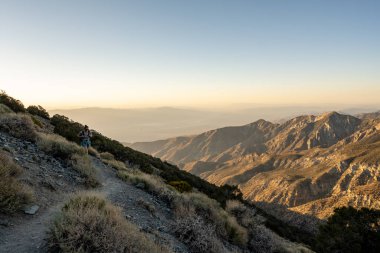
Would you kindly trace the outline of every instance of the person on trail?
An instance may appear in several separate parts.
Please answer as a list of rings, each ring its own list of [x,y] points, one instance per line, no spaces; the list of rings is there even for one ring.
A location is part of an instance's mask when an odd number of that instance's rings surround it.
[[[87,155],[88,153],[88,149],[91,145],[91,141],[90,138],[92,137],[92,133],[88,126],[86,125],[85,125],[83,130],[81,131],[80,132],[78,136],[79,137],[81,138],[81,146],[85,148]]]

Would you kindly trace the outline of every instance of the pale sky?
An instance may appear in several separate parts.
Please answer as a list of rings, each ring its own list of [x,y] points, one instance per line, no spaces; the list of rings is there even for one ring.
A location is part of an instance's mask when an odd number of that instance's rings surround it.
[[[30,1],[11,0],[0,2],[0,88],[27,104],[39,104],[47,108],[94,107],[209,106],[225,106],[238,103],[273,104],[379,104],[380,86],[380,1],[374,0],[315,1],[239,0],[166,0],[104,1],[88,0],[44,1],[40,0]]]

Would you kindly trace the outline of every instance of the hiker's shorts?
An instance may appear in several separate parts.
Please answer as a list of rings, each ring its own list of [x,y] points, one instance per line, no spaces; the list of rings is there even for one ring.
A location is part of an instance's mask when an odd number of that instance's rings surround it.
[[[81,146],[87,148],[89,148],[91,145],[91,141],[88,139],[83,139],[81,142]]]

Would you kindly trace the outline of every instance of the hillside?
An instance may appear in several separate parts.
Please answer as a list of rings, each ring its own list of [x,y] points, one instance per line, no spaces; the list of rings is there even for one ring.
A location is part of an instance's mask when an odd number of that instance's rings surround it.
[[[380,208],[379,193],[379,168],[380,164],[379,153],[380,123],[378,113],[362,114],[360,118],[335,112],[329,112],[317,116],[311,115],[300,116],[289,120],[281,124],[275,124],[262,120],[240,127],[231,127],[218,129],[190,137],[181,137],[149,143],[135,143],[130,146],[176,164],[183,169],[190,172],[218,185],[229,184],[238,185],[246,199],[251,200],[264,207],[266,203],[278,204],[300,213],[311,215],[321,218],[326,218],[333,213],[334,208],[349,205],[360,207]]]
[[[230,186],[218,187],[158,159],[125,147],[120,143],[104,136],[94,130],[93,145],[88,156],[83,149],[76,144],[78,130],[84,127],[80,124],[60,115],[50,117],[42,107],[32,107],[25,109],[22,103],[2,93],[0,99],[0,252],[153,252],[312,252],[309,247],[298,242],[305,241],[314,247],[314,235],[281,222],[242,200],[236,188]]]

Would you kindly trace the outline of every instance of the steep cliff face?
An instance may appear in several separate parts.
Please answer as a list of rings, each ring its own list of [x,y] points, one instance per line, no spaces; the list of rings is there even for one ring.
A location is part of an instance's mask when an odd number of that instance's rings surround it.
[[[219,129],[193,137],[177,146],[171,146],[170,156],[161,149],[165,155],[160,157],[179,164],[183,169],[200,176],[215,184],[238,184],[246,199],[254,201],[276,203],[290,208],[294,211],[310,214],[323,218],[331,214],[335,207],[349,204],[358,207],[372,207],[379,208],[379,204],[376,199],[380,182],[379,172],[380,156],[380,122],[378,118],[362,115],[362,119],[347,115],[332,112],[316,116],[303,116],[292,119],[280,125],[262,121],[241,127]]]

